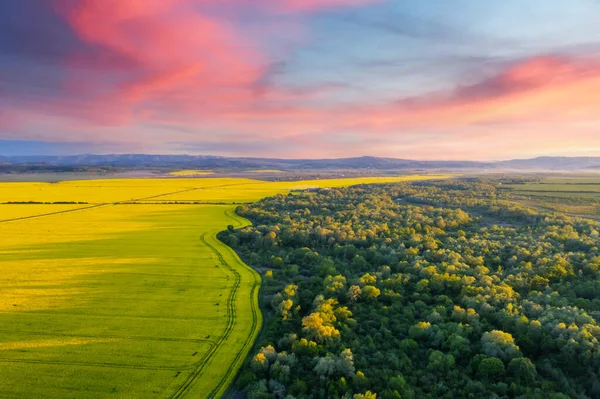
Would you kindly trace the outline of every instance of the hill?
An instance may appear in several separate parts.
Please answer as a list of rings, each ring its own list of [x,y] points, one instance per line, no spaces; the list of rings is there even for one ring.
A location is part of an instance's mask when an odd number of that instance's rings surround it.
[[[292,159],[228,157],[204,155],[172,155],[126,154],[86,155],[60,156],[0,156],[0,171],[47,170],[70,170],[95,167],[116,168],[155,168],[159,167],[174,168],[189,168],[238,170],[257,169],[277,169],[295,171],[320,170],[351,170],[355,169],[368,170],[469,170],[477,171],[488,170],[545,171],[591,171],[600,169],[600,157],[541,157],[529,159],[519,159],[496,162],[453,161],[436,160],[426,161],[404,159],[372,157],[368,156],[349,158],[327,159]]]

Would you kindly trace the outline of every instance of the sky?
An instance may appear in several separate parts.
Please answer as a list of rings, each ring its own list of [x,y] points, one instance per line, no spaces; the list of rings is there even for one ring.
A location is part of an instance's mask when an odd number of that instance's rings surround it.
[[[559,155],[600,157],[600,1],[594,0],[204,0],[7,0],[0,2],[0,155],[61,155],[85,153],[133,153],[190,154],[290,158],[338,158],[364,155],[416,159],[494,160]]]

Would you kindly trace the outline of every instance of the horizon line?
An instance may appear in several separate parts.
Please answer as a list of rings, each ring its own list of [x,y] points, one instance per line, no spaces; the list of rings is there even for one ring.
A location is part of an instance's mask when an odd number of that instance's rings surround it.
[[[261,160],[284,161],[326,161],[345,160],[369,158],[380,160],[387,160],[417,162],[446,162],[459,163],[463,162],[476,163],[496,163],[512,161],[521,161],[552,158],[573,159],[600,159],[600,156],[580,156],[558,155],[544,155],[520,158],[508,158],[489,160],[478,160],[460,159],[456,160],[437,158],[423,159],[387,157],[367,155],[345,157],[317,158],[282,158],[268,157],[246,156],[232,156],[205,154],[195,154],[183,153],[179,154],[157,153],[139,153],[76,153],[64,155],[39,154],[17,155],[10,155],[0,154],[0,158],[24,158],[33,157],[60,158],[90,156],[104,157],[113,156],[149,156],[172,157],[203,157],[227,159],[242,159]]]

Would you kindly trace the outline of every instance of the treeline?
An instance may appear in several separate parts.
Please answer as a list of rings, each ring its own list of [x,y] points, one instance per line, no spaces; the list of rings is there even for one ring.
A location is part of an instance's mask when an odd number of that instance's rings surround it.
[[[251,220],[254,226],[236,230],[231,227],[219,237],[241,254],[247,263],[264,271],[263,300],[269,312],[260,348],[251,355],[237,382],[248,398],[486,398],[503,397],[536,398],[600,398],[600,254],[598,248],[600,225],[593,221],[540,212],[515,203],[496,180],[452,181],[353,187],[316,193],[273,197],[238,209],[239,214]]]

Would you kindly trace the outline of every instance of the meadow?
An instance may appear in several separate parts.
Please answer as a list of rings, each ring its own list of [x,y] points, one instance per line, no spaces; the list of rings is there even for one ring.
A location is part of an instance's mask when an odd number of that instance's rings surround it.
[[[244,264],[231,249],[217,240],[216,235],[230,224],[239,227],[249,223],[234,213],[238,203],[309,187],[338,187],[364,183],[376,183],[448,177],[434,175],[273,183],[247,179],[217,178],[137,179],[73,181],[54,183],[0,183],[0,354],[0,398],[59,398],[136,397],[145,398],[220,397],[225,392],[248,353],[262,325],[262,317],[258,308],[259,275]],[[6,204],[7,202],[79,202],[83,204]]]

